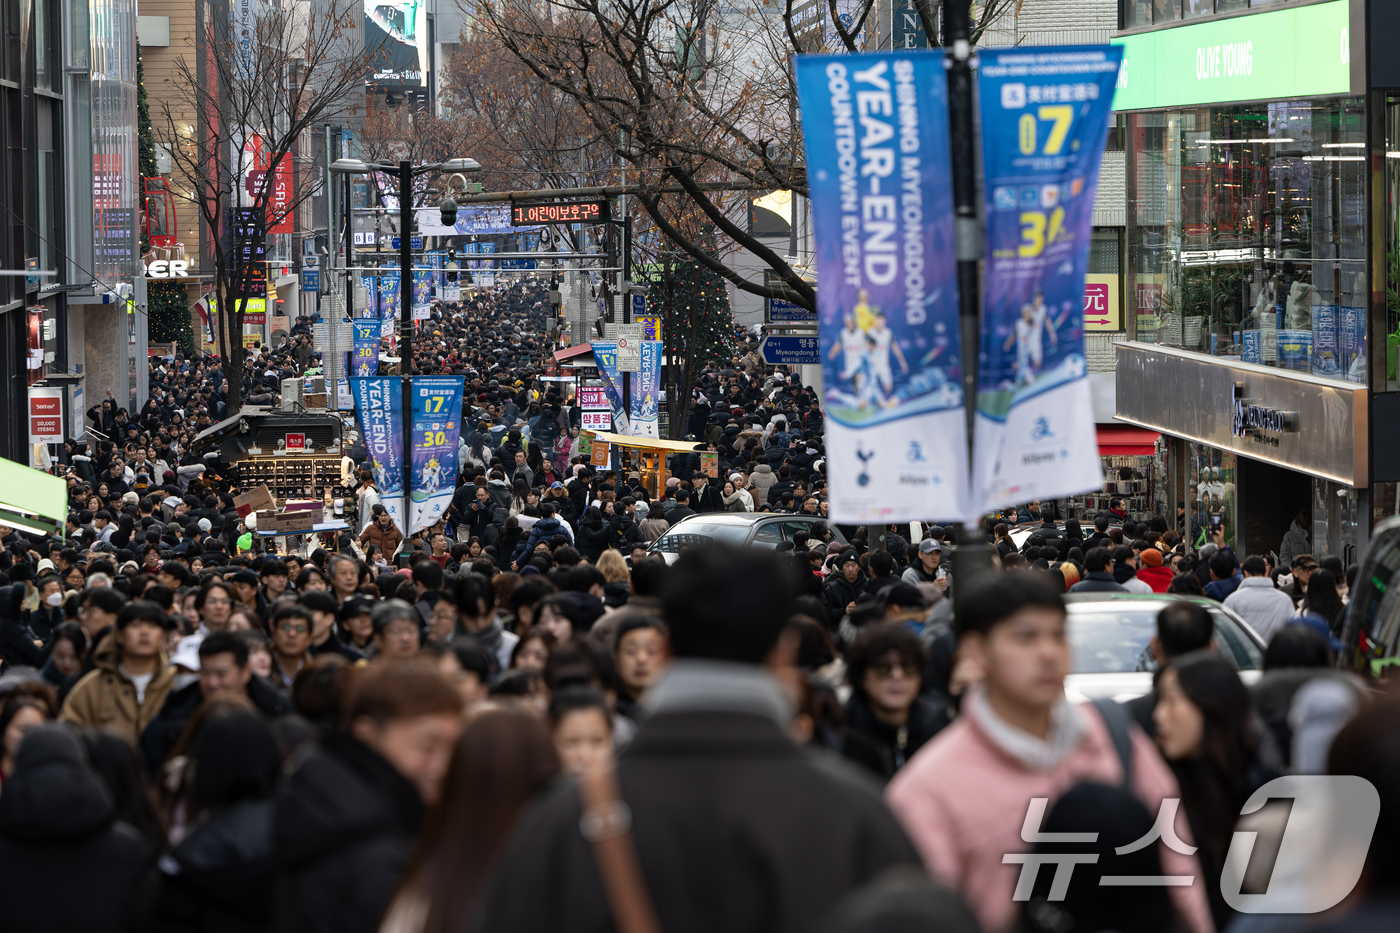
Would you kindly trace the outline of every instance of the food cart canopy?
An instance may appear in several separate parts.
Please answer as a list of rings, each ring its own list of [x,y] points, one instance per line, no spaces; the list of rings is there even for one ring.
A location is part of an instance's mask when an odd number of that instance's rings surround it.
[[[67,482],[63,479],[10,460],[0,458],[0,525],[41,534],[62,536],[67,515]]]
[[[586,433],[601,442],[630,448],[689,453],[703,450],[705,443],[694,441],[680,441],[618,434],[610,432],[595,431]]]

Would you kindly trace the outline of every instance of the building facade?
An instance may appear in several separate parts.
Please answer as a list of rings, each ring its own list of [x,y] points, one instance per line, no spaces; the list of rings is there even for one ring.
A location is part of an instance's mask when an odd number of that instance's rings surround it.
[[[1387,297],[1396,286],[1394,188],[1400,139],[1393,138],[1389,87],[1400,81],[1373,68],[1369,51],[1400,38],[1398,15],[1364,0],[1299,0],[1266,4],[1241,0],[1123,0],[1115,42],[1126,48],[1115,104],[1123,117],[1126,155],[1127,340],[1117,346],[1117,417],[1163,435],[1168,479],[1158,509],[1180,515],[1198,544],[1217,523],[1238,554],[1276,552],[1294,520],[1306,527],[1315,555],[1333,554],[1354,563],[1376,518],[1395,513],[1400,463],[1385,429],[1392,409],[1400,302]]]

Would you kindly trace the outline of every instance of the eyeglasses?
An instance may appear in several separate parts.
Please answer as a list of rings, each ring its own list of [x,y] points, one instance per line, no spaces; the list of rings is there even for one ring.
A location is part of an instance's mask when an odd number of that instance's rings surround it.
[[[277,627],[278,631],[289,634],[304,634],[309,630],[307,624],[282,624]]]
[[[872,665],[871,669],[879,678],[887,678],[891,676],[895,670],[901,670],[906,677],[911,678],[919,676],[919,670],[917,666],[911,663],[907,663],[899,665],[895,665],[887,663],[881,663]]]

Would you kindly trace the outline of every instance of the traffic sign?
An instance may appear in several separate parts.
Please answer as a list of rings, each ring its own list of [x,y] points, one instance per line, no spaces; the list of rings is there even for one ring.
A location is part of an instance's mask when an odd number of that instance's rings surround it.
[[[319,292],[320,271],[318,257],[311,255],[305,255],[302,261],[301,280],[300,287],[303,292]]]
[[[413,250],[421,250],[424,246],[424,241],[422,236],[414,236],[410,238],[410,248]],[[395,236],[391,239],[392,249],[397,250],[401,248],[401,237]]]
[[[819,339],[816,335],[806,336],[770,335],[764,337],[760,346],[760,352],[764,360],[771,365],[820,365]]]
[[[617,367],[620,372],[639,372],[641,368],[641,344],[643,337],[643,324],[617,324],[616,329],[617,337],[616,360]]]
[[[768,323],[817,323],[817,313],[808,310],[786,300],[773,298],[768,300]]]

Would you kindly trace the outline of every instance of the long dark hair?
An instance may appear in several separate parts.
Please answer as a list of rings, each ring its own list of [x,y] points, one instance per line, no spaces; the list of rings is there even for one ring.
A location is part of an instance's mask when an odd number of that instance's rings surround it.
[[[1250,791],[1248,774],[1257,750],[1257,738],[1251,727],[1251,697],[1234,666],[1216,652],[1202,651],[1175,658],[1165,664],[1162,671],[1175,670],[1182,693],[1200,710],[1204,720],[1200,755],[1170,763],[1177,777],[1196,844],[1201,847],[1203,867],[1207,877],[1216,878],[1224,863],[1240,808]],[[1221,902],[1218,883],[1207,887],[1214,910]]]
[[[503,851],[518,817],[531,799],[561,768],[551,738],[537,718],[516,708],[486,711],[472,720],[458,739],[444,784],[442,799],[424,822],[425,829],[400,890],[422,898],[428,907],[422,933],[450,933],[469,928],[483,885]]]
[[[1338,634],[1344,617],[1345,608],[1337,591],[1336,578],[1332,572],[1324,568],[1316,569],[1309,579],[1303,605],[1304,610],[1315,614],[1325,619],[1334,634]]]

